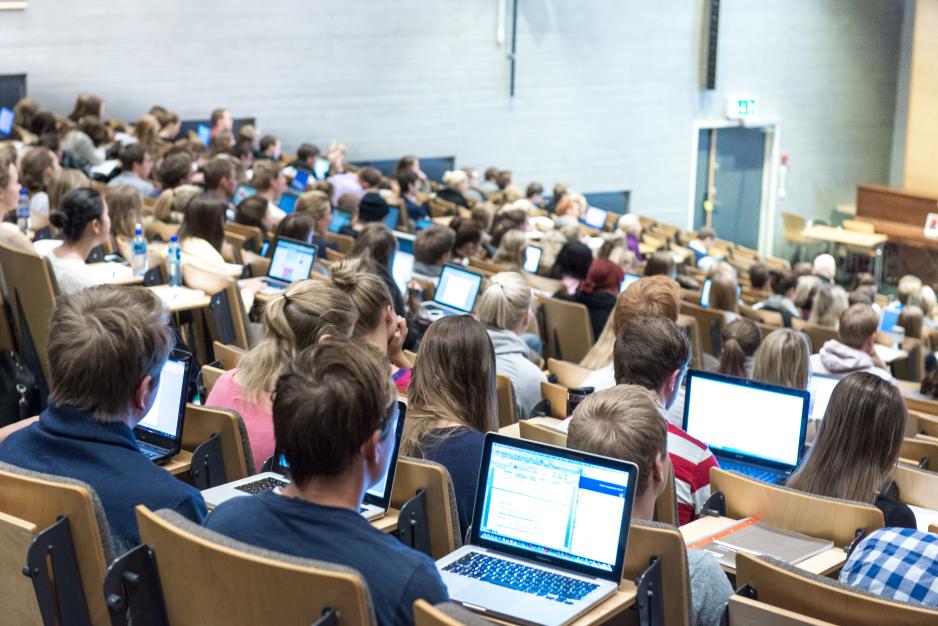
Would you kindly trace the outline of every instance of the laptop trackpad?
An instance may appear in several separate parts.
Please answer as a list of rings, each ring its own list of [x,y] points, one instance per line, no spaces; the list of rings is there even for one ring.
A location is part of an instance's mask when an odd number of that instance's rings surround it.
[[[508,616],[526,623],[541,624],[561,624],[568,620],[571,614],[575,612],[572,606],[556,602],[545,598],[492,584],[479,584],[479,581],[472,581],[476,583],[454,592],[450,587],[450,596],[459,602],[478,607],[484,607],[493,613]]]

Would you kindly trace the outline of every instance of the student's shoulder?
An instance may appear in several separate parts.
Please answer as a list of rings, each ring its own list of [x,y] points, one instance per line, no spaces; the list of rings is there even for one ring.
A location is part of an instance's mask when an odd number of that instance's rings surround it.
[[[682,456],[687,457],[696,456],[702,458],[708,458],[713,456],[706,444],[691,436],[681,428],[670,422],[667,423],[669,438],[669,452],[676,453]],[[677,444],[677,449],[675,449],[675,444]]]
[[[253,495],[233,498],[218,505],[210,512],[205,521],[205,526],[223,533],[231,524],[239,528],[245,526],[245,520],[254,519],[255,515],[268,508],[261,497]]]

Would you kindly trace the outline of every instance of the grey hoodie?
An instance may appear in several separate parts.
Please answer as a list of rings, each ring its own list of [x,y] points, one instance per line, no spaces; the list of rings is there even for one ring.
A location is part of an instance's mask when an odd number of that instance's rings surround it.
[[[842,377],[855,372],[861,371],[868,372],[894,383],[894,379],[888,371],[874,366],[871,356],[864,352],[848,346],[836,340],[828,340],[822,347],[818,354],[814,354],[810,357],[812,373],[824,374]]]
[[[496,372],[506,376],[511,380],[515,392],[519,418],[526,418],[530,410],[541,398],[540,382],[547,380],[537,365],[529,359],[530,350],[522,338],[513,332],[488,327],[487,331],[492,341],[496,359]]]

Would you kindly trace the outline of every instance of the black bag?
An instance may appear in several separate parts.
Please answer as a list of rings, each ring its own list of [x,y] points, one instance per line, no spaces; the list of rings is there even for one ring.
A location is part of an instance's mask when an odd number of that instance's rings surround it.
[[[41,409],[40,395],[35,376],[28,368],[16,352],[5,350],[0,352],[0,427],[5,426],[38,414]]]

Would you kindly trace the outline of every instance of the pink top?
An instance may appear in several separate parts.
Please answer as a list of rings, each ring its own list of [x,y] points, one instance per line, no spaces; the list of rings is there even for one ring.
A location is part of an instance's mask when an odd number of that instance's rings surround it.
[[[250,402],[244,397],[241,387],[235,380],[235,375],[239,369],[234,369],[225,372],[215,383],[205,402],[205,406],[221,407],[237,411],[241,416],[245,424],[252,450],[255,468],[258,472],[265,461],[274,454],[275,446],[274,429],[272,419],[272,402],[268,399],[263,407]]]

